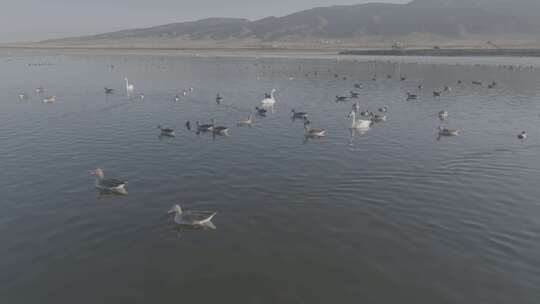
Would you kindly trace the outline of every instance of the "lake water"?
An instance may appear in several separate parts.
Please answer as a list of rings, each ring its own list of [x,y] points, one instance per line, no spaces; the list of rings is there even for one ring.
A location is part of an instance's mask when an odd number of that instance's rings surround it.
[[[508,69],[474,62],[504,63],[504,59],[469,59],[468,64],[456,65],[443,58],[422,62],[377,62],[364,58],[207,57],[132,55],[89,55],[3,52],[0,58],[0,188],[0,303],[432,303],[538,303],[540,296],[540,71],[536,68]],[[375,124],[367,133],[351,136],[348,117],[352,102],[335,103],[335,96],[349,93],[355,83],[363,83],[360,95],[361,110],[388,106],[387,121]],[[177,227],[166,211],[178,202],[186,209],[217,211],[214,231]],[[99,195],[87,170],[102,167],[106,175],[129,180],[127,196]],[[271,88],[278,88],[274,110],[265,118],[258,118],[252,127],[237,127],[235,122],[248,115]],[[230,127],[230,137],[197,134],[184,128],[185,121],[211,121]],[[327,129],[326,138],[305,140],[302,121],[291,121],[291,109],[308,112],[313,126]],[[125,97],[123,79],[126,75],[145,97],[144,101]],[[463,130],[461,136],[437,140],[437,128],[442,125]],[[56,104],[44,104],[34,89],[42,85],[46,95],[57,95]],[[159,138],[158,124],[176,129],[176,138]],[[425,86],[418,101],[405,101],[406,91],[414,92],[421,82]],[[450,85],[453,90],[436,99],[431,91]],[[449,119],[442,124],[436,114],[442,109],[449,111]],[[530,137],[522,142],[515,136],[525,129]],[[118,89],[114,95],[105,96],[103,86]],[[30,100],[18,101],[19,92],[26,92]],[[513,59],[538,66],[536,59]],[[215,103],[216,92],[225,98],[221,105]],[[191,86],[195,90],[184,97],[181,91]],[[485,82],[483,86],[471,86],[473,79]],[[499,83],[493,90],[485,87],[492,81]],[[181,102],[172,102],[174,94],[180,94]]]

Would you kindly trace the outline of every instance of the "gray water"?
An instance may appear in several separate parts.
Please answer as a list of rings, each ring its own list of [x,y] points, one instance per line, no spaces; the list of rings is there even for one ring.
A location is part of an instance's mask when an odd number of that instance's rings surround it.
[[[0,188],[0,303],[475,303],[537,303],[540,298],[540,186],[540,116],[540,72],[536,69],[510,69],[486,65],[432,63],[392,63],[383,61],[285,58],[232,58],[129,55],[57,55],[14,53],[0,56]],[[364,84],[359,100],[362,110],[388,106],[387,121],[375,125],[368,133],[351,135],[347,116],[352,103],[335,103],[335,95],[347,94],[356,82]],[[214,231],[177,227],[166,211],[178,202],[186,209],[217,211]],[[129,180],[127,196],[100,195],[87,170],[102,167],[106,175]],[[265,118],[258,118],[252,127],[237,127],[234,123],[258,106],[264,92],[278,88],[275,110]],[[208,122],[211,118],[231,128],[229,138],[185,130],[186,120]],[[328,129],[326,138],[305,140],[302,122],[290,120],[290,108],[309,112],[312,126]],[[145,95],[144,101],[128,99],[122,91],[124,75]],[[464,130],[459,137],[437,139],[437,127],[441,125]],[[55,104],[43,104],[34,89],[41,85],[58,100]],[[158,138],[157,124],[176,129],[176,138]],[[420,82],[425,86],[418,101],[405,101],[405,92],[414,91]],[[454,90],[436,99],[430,92],[450,84]],[[195,89],[178,103],[171,102],[174,95],[191,86]],[[447,122],[441,123],[435,114],[444,109],[451,113]],[[104,96],[104,85],[118,89],[114,95]],[[515,136],[524,129],[530,134],[525,142]],[[31,99],[19,102],[17,93],[26,92]],[[219,106],[214,100],[218,91],[225,99]],[[499,82],[495,90],[485,88],[491,80]],[[471,86],[471,80],[485,81],[483,87]],[[407,81],[399,81],[400,74],[407,74]]]

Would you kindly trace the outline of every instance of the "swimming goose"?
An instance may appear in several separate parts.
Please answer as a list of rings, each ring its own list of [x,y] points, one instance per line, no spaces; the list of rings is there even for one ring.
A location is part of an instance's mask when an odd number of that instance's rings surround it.
[[[356,113],[354,110],[350,112],[348,116],[350,118],[352,118],[351,129],[369,129],[373,123],[373,122],[374,121],[370,120],[357,119],[356,114]]]
[[[400,79],[400,81],[405,81],[407,78],[404,76],[403,75]]]
[[[175,103],[176,102],[180,102],[180,98],[178,94],[176,94],[174,98]]]
[[[127,194],[125,187],[127,185],[127,181],[111,178],[105,179],[103,170],[100,168],[96,168],[98,169],[92,170],[89,173],[92,175],[96,176],[95,185],[97,189],[114,192],[122,194]]]
[[[389,109],[385,106],[382,107],[377,110],[382,113],[386,113],[388,110]]]
[[[421,90],[423,89],[423,85],[421,83],[419,86],[418,84],[418,89]]]
[[[267,112],[268,112],[267,110],[262,108],[257,107],[255,108],[258,115],[264,117],[266,117]]]
[[[387,79],[392,79],[392,75],[388,74],[387,77]]]
[[[497,84],[494,80],[492,83],[488,85],[488,88],[491,89],[495,88],[497,85]]]
[[[443,94],[442,93],[441,91],[434,91],[433,94],[433,96],[438,97],[439,97]]]
[[[309,120],[305,120],[304,124],[305,134],[306,136],[311,137],[321,137],[325,136],[326,131],[325,129],[313,128],[309,128],[310,122]]]
[[[305,112],[297,112],[293,109],[290,111],[294,114],[292,116],[293,120],[295,118],[307,118],[308,114]]]
[[[527,134],[526,131],[524,131],[522,132],[516,136],[519,138],[517,139],[524,140],[527,138]]]
[[[276,89],[272,89],[270,95],[265,95],[265,97],[261,102],[262,105],[265,106],[272,106],[274,105],[276,101],[274,95],[274,94],[276,91]]]
[[[387,120],[387,116],[383,115],[378,115],[376,114],[372,116],[371,120],[376,123],[385,121]]]
[[[215,122],[212,118],[212,131],[214,134],[223,135],[228,135],[229,128],[224,126],[215,126]]]
[[[354,88],[358,89],[362,89],[362,85],[360,84],[356,84],[355,83]]]
[[[198,121],[196,121],[197,131],[200,132],[208,132],[213,131],[214,126],[213,122],[212,124],[206,124],[200,125]]]
[[[223,99],[218,93],[216,96],[216,103],[219,105],[223,100]]]
[[[478,85],[476,86],[482,85],[482,82],[480,81],[472,81],[473,86],[474,85]]]
[[[444,120],[448,118],[448,112],[444,110],[442,110],[438,113],[438,117],[442,120]]]
[[[449,92],[453,89],[452,88],[448,86],[445,86],[444,89],[444,91]]]
[[[373,113],[369,111],[362,111],[361,113],[360,111],[360,116],[366,117],[373,116]]]
[[[452,129],[444,128],[441,126],[439,126],[439,136],[455,136],[459,135],[461,131],[457,129]]]
[[[416,94],[414,94],[407,92],[407,100],[414,100],[418,99],[418,95]]]
[[[187,121],[185,124],[186,128],[189,130],[191,130],[191,125],[190,121]]]
[[[352,91],[350,91],[351,98],[355,99],[359,97],[359,93]]]
[[[336,101],[345,101],[349,98],[348,97],[344,96],[338,96],[337,94],[336,99]]]
[[[241,119],[236,123],[239,125],[249,125],[253,123],[253,115],[251,114],[246,118]]]
[[[56,96],[49,96],[43,99],[44,104],[45,103],[54,103],[56,100]]]
[[[218,213],[210,211],[195,211],[197,210],[183,211],[179,205],[175,205],[167,212],[170,214],[175,214],[174,221],[177,224],[181,225],[200,226],[206,225],[211,223],[212,218]]]
[[[163,136],[173,137],[175,136],[175,132],[174,129],[168,128],[163,128],[159,125],[158,124],[157,128],[160,129],[162,137]]]
[[[106,87],[103,89],[105,90],[105,94],[108,95],[112,94],[114,93],[114,89]]]

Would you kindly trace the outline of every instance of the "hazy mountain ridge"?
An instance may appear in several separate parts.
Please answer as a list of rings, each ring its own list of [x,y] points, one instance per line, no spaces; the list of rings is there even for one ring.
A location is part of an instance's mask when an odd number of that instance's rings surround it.
[[[358,5],[325,7],[315,8],[295,13],[282,17],[269,17],[255,21],[233,18],[211,18],[191,22],[175,23],[148,28],[134,29],[83,37],[62,39],[57,41],[73,42],[95,40],[165,39],[178,39],[194,41],[247,40],[247,39],[268,42],[293,40],[298,41],[312,39],[351,39],[368,36],[391,37],[409,35],[416,33],[426,33],[442,37],[457,38],[467,35],[496,35],[503,34],[540,35],[540,21],[536,16],[540,8],[540,1],[530,0],[416,0],[406,4],[371,3]]]

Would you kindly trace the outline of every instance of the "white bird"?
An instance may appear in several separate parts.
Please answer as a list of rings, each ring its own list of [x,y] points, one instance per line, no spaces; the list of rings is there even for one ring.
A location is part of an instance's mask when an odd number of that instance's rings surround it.
[[[124,78],[126,85],[126,91],[128,95],[132,94],[134,92],[135,88],[133,84],[129,83],[129,82],[128,78]]]
[[[56,96],[50,96],[43,99],[44,104],[45,103],[54,103],[56,100]]]
[[[109,191],[121,194],[127,194],[125,187],[127,184],[127,182],[122,180],[111,178],[105,180],[104,175],[102,168],[97,168],[97,169],[89,171],[90,174],[96,176],[95,185],[97,189],[102,190]]]
[[[268,95],[269,94],[265,94],[265,98],[261,101],[261,104],[264,106],[272,106],[274,105],[276,101],[274,95],[274,94],[276,91],[276,89],[272,89],[271,93]]]
[[[175,214],[174,221],[175,223],[180,225],[199,226],[206,226],[213,227],[211,220],[218,213],[211,211],[199,211],[195,210],[183,211],[179,205],[175,205],[167,212],[170,214]]]
[[[44,89],[43,86],[41,86],[35,89],[36,94],[37,93],[40,94],[44,93]]]
[[[370,120],[357,119],[356,114],[356,113],[354,110],[350,112],[348,117],[353,119],[352,120],[351,125],[351,129],[363,129],[365,130],[370,128],[373,122]]]
[[[521,133],[517,135],[518,139],[523,140],[527,139],[527,135],[526,131],[525,131],[521,132]]]
[[[27,95],[24,93],[20,93],[18,96],[21,101],[29,99],[28,95]]]

